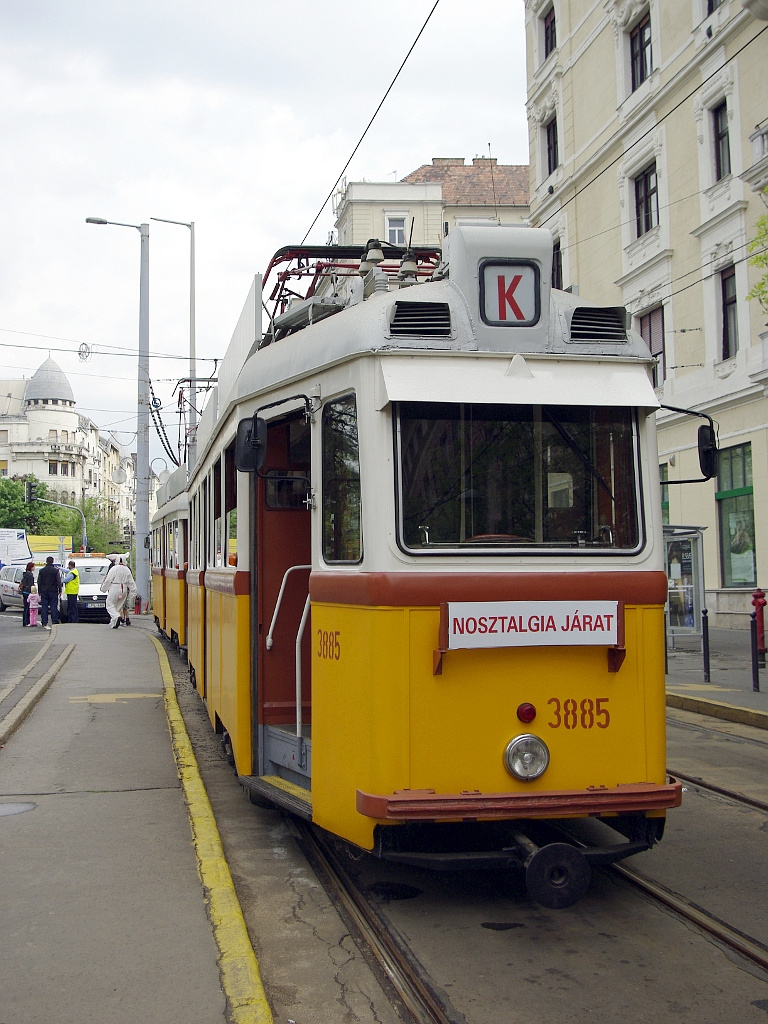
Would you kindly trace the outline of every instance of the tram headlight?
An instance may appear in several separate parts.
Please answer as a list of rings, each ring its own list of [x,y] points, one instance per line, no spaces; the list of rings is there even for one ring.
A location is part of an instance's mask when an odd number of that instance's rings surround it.
[[[530,781],[540,777],[549,765],[550,756],[548,748],[542,739],[532,734],[524,734],[514,738],[508,743],[504,755],[504,762],[505,766],[512,776],[522,781]]]

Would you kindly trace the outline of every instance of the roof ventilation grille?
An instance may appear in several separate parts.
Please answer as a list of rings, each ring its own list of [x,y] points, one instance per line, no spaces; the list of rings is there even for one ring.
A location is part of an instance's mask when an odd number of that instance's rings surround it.
[[[576,307],[573,312],[571,323],[570,341],[574,343],[627,342],[627,315],[624,307]]]
[[[399,301],[394,304],[391,320],[390,332],[392,336],[407,337],[425,336],[430,337],[450,337],[451,331],[450,309],[448,303],[440,303],[409,301]]]

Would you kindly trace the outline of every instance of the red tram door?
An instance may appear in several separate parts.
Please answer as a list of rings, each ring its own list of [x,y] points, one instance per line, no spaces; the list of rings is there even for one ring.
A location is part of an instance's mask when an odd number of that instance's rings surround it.
[[[311,559],[311,515],[307,505],[310,465],[309,427],[303,416],[271,424],[268,429],[267,457],[258,479],[256,504],[257,646],[254,687],[258,724],[258,774],[277,775],[291,779],[294,773],[304,776],[309,774],[307,745],[311,738],[311,695],[310,628],[306,621],[300,648],[300,702],[297,716],[297,641],[308,600],[309,566]]]

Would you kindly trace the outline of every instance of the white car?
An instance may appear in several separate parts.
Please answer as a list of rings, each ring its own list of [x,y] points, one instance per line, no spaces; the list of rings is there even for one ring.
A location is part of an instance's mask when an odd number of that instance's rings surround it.
[[[17,608],[21,610],[23,606],[22,594],[19,590],[19,585],[26,567],[26,563],[22,565],[4,565],[0,571],[0,612],[4,612],[8,608]]]
[[[82,558],[77,557],[73,559],[80,578],[80,585],[78,595],[78,621],[94,620],[108,623],[109,617],[106,608],[106,594],[101,591],[101,585],[113,562],[106,558]],[[68,622],[68,605],[67,596],[62,589],[59,609],[62,622]],[[68,570],[68,559],[61,570],[63,579]]]

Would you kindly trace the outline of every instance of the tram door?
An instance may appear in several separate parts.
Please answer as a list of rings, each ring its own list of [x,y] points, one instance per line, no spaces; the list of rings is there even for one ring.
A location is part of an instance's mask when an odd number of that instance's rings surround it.
[[[310,451],[309,427],[302,416],[270,424],[268,430],[267,457],[258,480],[257,497],[257,599],[258,635],[255,686],[259,733],[259,774],[279,776],[301,782],[294,775],[308,776],[310,771],[308,745],[311,738],[310,626],[306,623],[300,648],[300,712],[297,716],[296,645],[308,597],[309,569],[311,558],[310,513],[306,501],[309,489]]]

